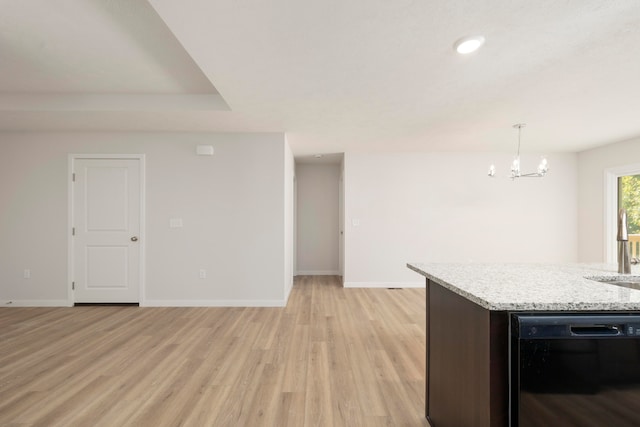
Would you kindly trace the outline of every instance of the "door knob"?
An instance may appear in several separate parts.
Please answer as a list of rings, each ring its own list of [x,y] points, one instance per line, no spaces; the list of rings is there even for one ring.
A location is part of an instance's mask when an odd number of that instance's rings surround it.
[[[131,236],[131,241],[136,242],[138,239],[138,237],[134,236],[132,238]]]

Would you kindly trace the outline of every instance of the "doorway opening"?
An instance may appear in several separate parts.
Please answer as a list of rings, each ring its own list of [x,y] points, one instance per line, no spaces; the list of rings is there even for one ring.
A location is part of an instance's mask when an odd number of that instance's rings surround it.
[[[296,158],[296,251],[296,275],[323,275],[342,276],[343,264],[343,244],[342,215],[343,205],[342,154],[327,155]]]

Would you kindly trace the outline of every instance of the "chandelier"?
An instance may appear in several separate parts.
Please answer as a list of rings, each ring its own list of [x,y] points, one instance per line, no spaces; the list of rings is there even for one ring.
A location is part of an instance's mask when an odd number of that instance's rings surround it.
[[[518,129],[518,145],[517,154],[512,163],[510,178],[513,180],[522,177],[544,177],[548,171],[548,163],[546,158],[542,156],[536,172],[522,173],[520,167],[520,156],[521,134],[522,128],[526,126],[526,123],[513,124],[513,128]],[[496,169],[493,164],[489,166],[488,177],[495,177]]]

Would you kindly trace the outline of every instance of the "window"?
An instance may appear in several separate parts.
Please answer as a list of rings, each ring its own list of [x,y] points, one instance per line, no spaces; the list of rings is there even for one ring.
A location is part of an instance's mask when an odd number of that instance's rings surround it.
[[[623,208],[626,209],[627,213],[629,240],[631,256],[636,258],[640,257],[640,175],[627,175],[618,177],[618,210]]]
[[[604,261],[610,264],[615,264],[617,261],[617,221],[619,206],[624,196],[620,196],[621,184],[620,178],[628,176],[640,176],[640,163],[632,164],[608,168],[604,170],[604,203],[603,222],[604,230],[603,237]]]

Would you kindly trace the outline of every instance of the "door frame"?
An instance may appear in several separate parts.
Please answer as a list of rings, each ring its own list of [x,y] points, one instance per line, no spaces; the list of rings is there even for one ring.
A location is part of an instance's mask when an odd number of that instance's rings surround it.
[[[636,163],[627,165],[604,169],[604,247],[605,263],[614,264],[617,262],[617,251],[615,241],[617,233],[618,197],[618,178],[627,175],[636,175],[640,174],[640,163]]]
[[[68,244],[68,270],[67,274],[68,280],[67,287],[68,291],[67,296],[68,305],[73,307],[75,303],[74,292],[72,288],[72,284],[75,280],[74,275],[74,240],[72,234],[72,229],[74,226],[74,211],[73,207],[74,199],[74,195],[73,174],[75,170],[75,164],[76,160],[93,159],[122,159],[139,160],[140,209],[140,230],[139,234],[140,238],[139,242],[140,254],[139,277],[139,305],[144,306],[146,261],[145,253],[146,245],[146,225],[145,221],[146,215],[146,195],[145,190],[146,186],[145,179],[146,174],[145,161],[145,154],[68,154],[68,163],[67,179],[68,187],[68,224],[67,228]]]
[[[341,277],[340,280],[344,288],[344,272],[345,268],[344,263],[344,239],[345,241],[344,226],[345,222],[344,220],[345,204],[344,189],[345,191],[344,180],[344,157],[340,164],[339,176],[338,201],[338,253],[339,261],[338,269]]]

